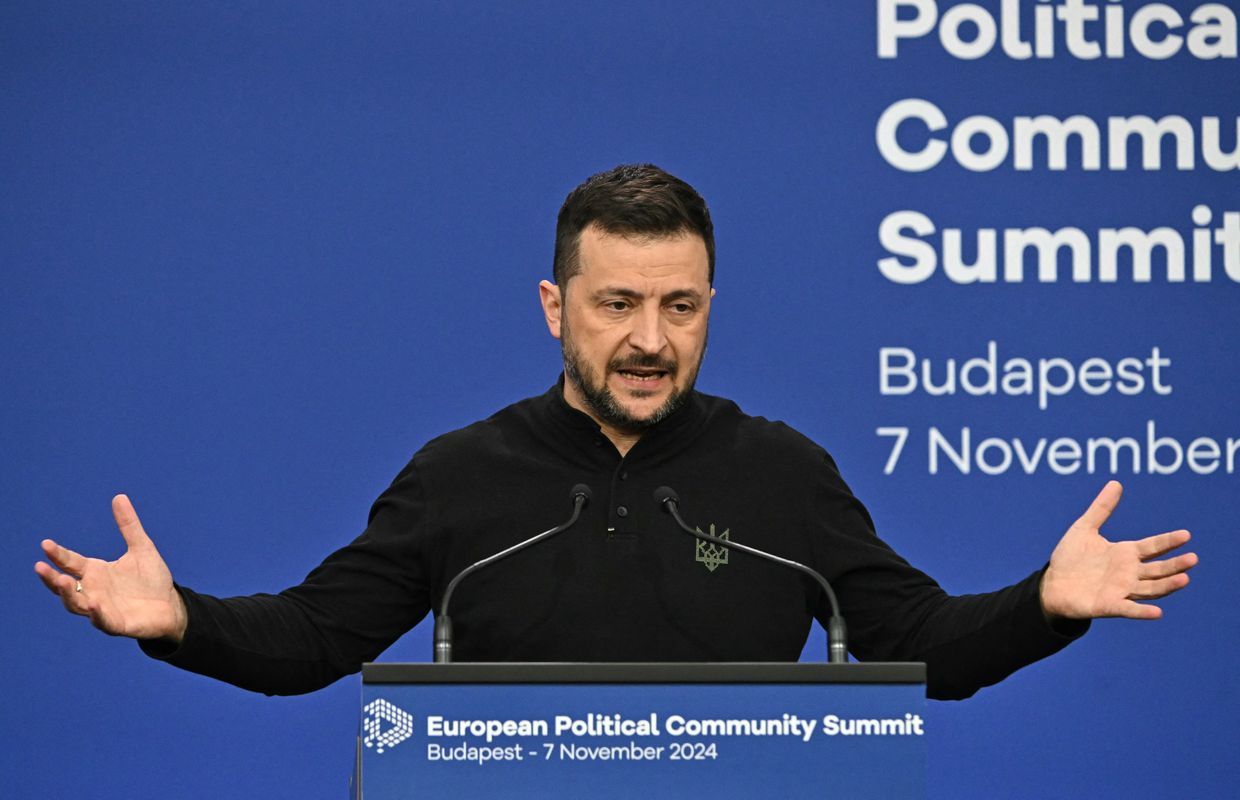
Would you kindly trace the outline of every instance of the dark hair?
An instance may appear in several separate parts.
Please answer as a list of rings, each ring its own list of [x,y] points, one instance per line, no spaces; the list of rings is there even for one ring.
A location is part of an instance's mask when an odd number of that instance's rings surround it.
[[[713,227],[705,201],[692,186],[652,164],[627,164],[592,176],[568,194],[558,215],[553,270],[554,282],[564,288],[568,280],[580,271],[580,235],[585,228],[594,225],[611,234],[660,237],[686,233],[697,235],[704,241],[708,258],[708,282],[713,284],[715,253]]]

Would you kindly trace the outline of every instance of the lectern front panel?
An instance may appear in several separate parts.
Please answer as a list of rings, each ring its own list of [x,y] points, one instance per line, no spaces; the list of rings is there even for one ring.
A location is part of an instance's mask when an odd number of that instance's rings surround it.
[[[606,673],[578,674],[579,680],[551,682],[543,672],[536,681],[518,671],[474,672],[467,682],[442,681],[444,665],[429,665],[420,672],[427,682],[364,682],[361,738],[362,796],[368,800],[425,797],[741,798],[830,793],[834,797],[913,798],[925,796],[924,684],[893,681],[869,683],[854,669],[855,681],[815,682],[812,671],[793,672],[758,681],[726,681],[727,674],[688,664],[679,672],[653,669]],[[752,665],[757,672],[735,674],[752,678],[764,674],[765,665]],[[695,670],[704,676],[702,683],[691,680]]]

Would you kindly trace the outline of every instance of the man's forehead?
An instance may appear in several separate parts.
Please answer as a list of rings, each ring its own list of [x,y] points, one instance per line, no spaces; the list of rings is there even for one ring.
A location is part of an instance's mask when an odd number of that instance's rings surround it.
[[[633,271],[649,277],[679,277],[708,283],[709,261],[704,240],[696,233],[686,230],[669,234],[613,233],[591,225],[582,231],[578,256],[580,273],[593,280],[607,280],[609,276],[622,272]]]

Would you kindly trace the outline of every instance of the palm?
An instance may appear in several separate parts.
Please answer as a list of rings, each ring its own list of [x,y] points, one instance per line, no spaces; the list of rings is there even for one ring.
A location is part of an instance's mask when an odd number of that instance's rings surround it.
[[[1109,542],[1099,531],[1119,502],[1123,489],[1113,480],[1102,491],[1082,516],[1069,529],[1054,550],[1042,583],[1042,606],[1049,615],[1071,618],[1118,617],[1154,619],[1162,615],[1157,606],[1136,602],[1164,597],[1189,583],[1186,571],[1197,563],[1197,555],[1190,553],[1162,560],[1154,560],[1189,541],[1189,531],[1180,530],[1131,541]]]
[[[70,611],[89,617],[95,626],[107,633],[138,638],[179,638],[184,628],[184,610],[167,566],[141,525],[128,499],[122,495],[113,499],[113,511],[118,527],[128,546],[126,553],[113,562],[82,556],[49,540],[43,541],[43,548],[49,560],[59,571],[46,563],[36,564],[36,571],[47,587],[59,596]]]
[[[158,553],[152,546],[147,553],[131,549],[114,562],[106,562],[99,559],[88,559],[82,578],[98,602],[89,615],[96,626],[108,633],[149,639],[160,620],[168,615],[169,593],[173,591],[170,573]]]

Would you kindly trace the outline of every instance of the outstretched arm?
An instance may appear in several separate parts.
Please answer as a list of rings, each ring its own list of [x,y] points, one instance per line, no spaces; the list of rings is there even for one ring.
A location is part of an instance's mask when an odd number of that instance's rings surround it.
[[[112,501],[113,516],[128,549],[120,558],[111,562],[85,557],[50,540],[43,540],[41,546],[49,562],[37,562],[34,569],[47,588],[59,597],[70,612],[89,617],[93,625],[106,633],[140,639],[167,639],[180,642],[186,630],[187,616],[183,601],[173,585],[171,573],[151,540],[145,532],[128,498],[118,494]]]
[[[1082,516],[1069,528],[1053,552],[1041,584],[1041,599],[1044,612],[1050,617],[1085,619],[1101,617],[1122,617],[1136,619],[1158,619],[1162,612],[1158,606],[1140,602],[1161,598],[1188,585],[1187,571],[1198,563],[1196,553],[1188,553],[1160,560],[1155,560],[1188,542],[1191,534],[1186,530],[1179,530],[1130,541],[1110,542],[1101,535],[1100,529],[1117,506],[1122,494],[1122,487],[1117,481],[1109,481]]]

